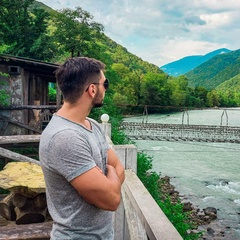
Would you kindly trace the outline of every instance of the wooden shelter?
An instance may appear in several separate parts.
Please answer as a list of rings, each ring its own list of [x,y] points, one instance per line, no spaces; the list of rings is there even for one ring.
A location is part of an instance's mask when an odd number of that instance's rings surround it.
[[[57,91],[56,101],[53,106],[49,104],[49,83],[56,83],[54,71],[55,71],[59,65],[26,58],[0,54],[0,90],[4,90],[9,97],[8,101],[10,105],[6,106],[0,106],[0,135],[19,135],[33,133],[40,133],[51,117],[51,112],[57,109],[61,101],[60,91]]]

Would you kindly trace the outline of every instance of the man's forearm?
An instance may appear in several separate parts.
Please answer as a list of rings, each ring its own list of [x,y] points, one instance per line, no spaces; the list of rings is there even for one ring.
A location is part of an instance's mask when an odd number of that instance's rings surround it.
[[[124,168],[121,162],[113,150],[114,149],[109,149],[108,154],[108,164],[109,164],[114,167],[117,174],[119,178],[121,183],[123,183],[124,179],[125,179],[125,175]]]
[[[119,179],[121,183],[121,185],[124,181],[125,177],[125,172],[123,167],[122,164],[117,164],[115,168],[116,172],[116,174],[117,174]]]

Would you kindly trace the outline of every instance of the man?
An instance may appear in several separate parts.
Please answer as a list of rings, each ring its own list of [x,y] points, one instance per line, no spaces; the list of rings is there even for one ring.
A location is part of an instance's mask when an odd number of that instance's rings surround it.
[[[105,66],[102,62],[89,58],[80,57],[69,59],[56,70],[56,78],[59,86],[62,93],[64,102],[62,108],[54,115],[42,134],[40,142],[39,153],[46,184],[46,190],[48,209],[53,219],[53,227],[51,233],[51,240],[69,239],[74,240],[88,240],[100,239],[109,240],[114,238],[113,231],[112,215],[119,205],[121,197],[121,185],[124,180],[124,169],[117,156],[107,143],[105,135],[97,122],[87,117],[92,108],[102,106],[105,92],[109,85],[109,81],[105,78],[104,71]]]

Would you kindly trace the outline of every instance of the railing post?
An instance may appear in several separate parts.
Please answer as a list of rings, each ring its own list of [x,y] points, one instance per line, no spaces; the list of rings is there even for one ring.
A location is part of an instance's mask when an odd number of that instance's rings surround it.
[[[126,144],[128,145],[113,145],[113,148],[118,157],[123,165],[125,169],[132,169],[136,174],[137,172],[137,149],[135,145],[131,144]],[[101,123],[102,128],[106,134],[109,139],[108,141],[111,143],[111,138],[110,140],[111,134],[111,125],[112,124],[108,123],[109,117],[107,114],[103,114],[101,117],[102,125]]]
[[[113,145],[113,148],[115,152],[121,161],[125,169],[132,169],[136,174],[137,172],[137,150],[136,146],[132,144],[127,144],[129,145]]]
[[[104,114],[100,116],[102,117],[101,118],[102,124],[101,124],[104,131],[111,139],[111,125],[109,122],[108,124],[109,118],[108,114]]]

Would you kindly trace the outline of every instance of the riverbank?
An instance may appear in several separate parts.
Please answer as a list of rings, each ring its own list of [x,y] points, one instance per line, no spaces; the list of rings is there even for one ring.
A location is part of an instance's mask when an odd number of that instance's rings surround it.
[[[223,240],[236,240],[235,236],[233,231],[231,231],[231,227],[223,225],[217,217],[217,209],[213,207],[209,207],[201,209],[194,205],[188,200],[186,196],[181,195],[170,182],[170,177],[166,176],[159,179],[159,187],[161,194],[163,202],[169,196],[172,204],[178,204],[179,198],[183,206],[183,211],[189,214],[189,218],[195,227],[197,228],[191,232],[196,233],[203,232],[201,239],[208,240],[212,239]]]

